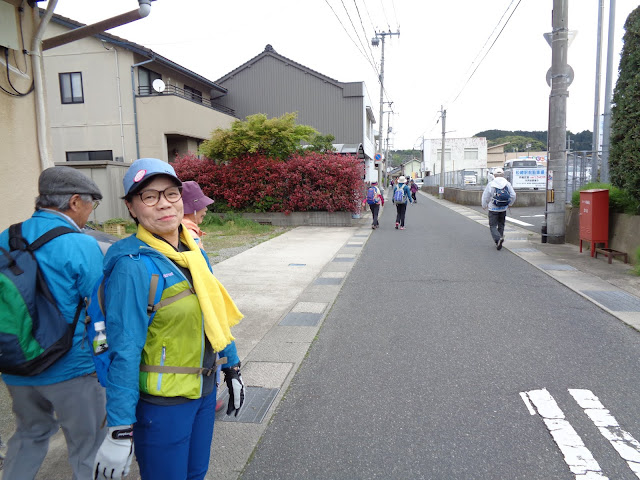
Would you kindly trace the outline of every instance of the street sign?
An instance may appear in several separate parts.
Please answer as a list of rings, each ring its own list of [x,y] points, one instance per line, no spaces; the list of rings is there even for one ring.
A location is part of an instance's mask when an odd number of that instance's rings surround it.
[[[376,153],[374,157],[374,160],[377,161],[381,161],[382,159],[382,154],[380,153]]]

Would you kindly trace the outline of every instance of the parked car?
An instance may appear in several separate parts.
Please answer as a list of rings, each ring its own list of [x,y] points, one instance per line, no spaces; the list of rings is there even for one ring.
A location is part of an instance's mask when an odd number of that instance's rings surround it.
[[[414,180],[415,184],[419,187],[417,188],[421,188],[423,185],[424,184],[423,179],[422,179],[419,178]]]

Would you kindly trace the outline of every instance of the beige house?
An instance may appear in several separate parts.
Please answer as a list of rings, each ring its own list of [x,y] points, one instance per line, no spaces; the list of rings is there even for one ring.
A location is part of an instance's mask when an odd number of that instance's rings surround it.
[[[29,56],[21,54],[22,49],[30,49],[39,21],[37,11],[25,4],[22,24],[18,22],[18,8],[22,1],[12,1],[0,0],[0,45],[9,49],[9,66],[5,62],[5,57],[1,54],[0,65],[3,72],[0,79],[0,141],[2,151],[0,158],[0,178],[4,194],[2,211],[0,215],[0,230],[7,228],[11,224],[22,220],[33,214],[37,190],[37,180],[42,168],[37,136],[36,93],[30,89],[34,80],[32,60]],[[7,78],[7,68],[11,84]]]
[[[233,110],[218,103],[219,99],[227,94],[227,90],[213,82],[142,46],[106,33],[99,34],[44,51],[43,59],[46,84],[52,155],[57,165],[62,164],[79,168],[93,178],[103,191],[105,198],[95,213],[94,221],[101,222],[110,218],[128,216],[120,198],[123,194],[121,180],[128,165],[137,158],[150,157],[171,161],[179,154],[196,153],[201,142],[209,137],[215,128],[228,128],[236,118]],[[84,25],[54,13],[44,39],[60,35]]]

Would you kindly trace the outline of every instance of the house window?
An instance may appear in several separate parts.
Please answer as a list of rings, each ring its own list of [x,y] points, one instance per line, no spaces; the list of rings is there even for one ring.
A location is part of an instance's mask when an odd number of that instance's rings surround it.
[[[59,79],[61,98],[62,103],[65,104],[84,103],[82,79],[82,75],[81,72],[71,72],[67,73],[59,73]]]
[[[154,80],[161,79],[161,75],[153,71],[143,67],[138,67],[138,73],[139,95],[149,95],[153,93],[152,85]]]
[[[195,101],[195,102],[202,103],[202,92],[194,88],[193,88],[186,85],[184,86],[185,96],[186,98]]]
[[[113,160],[113,154],[112,150],[101,150],[97,151],[80,151],[66,152],[66,161],[69,162],[90,161],[94,161]]]
[[[476,148],[465,148],[464,151],[464,160],[478,160],[478,149]]]

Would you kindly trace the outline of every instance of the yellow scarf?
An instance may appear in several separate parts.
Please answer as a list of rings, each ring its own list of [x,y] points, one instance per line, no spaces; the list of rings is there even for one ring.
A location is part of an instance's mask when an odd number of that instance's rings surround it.
[[[164,241],[157,238],[145,229],[142,225],[138,225],[136,237],[180,266],[188,269],[192,275],[193,283],[200,306],[203,313],[205,333],[214,350],[218,352],[225,348],[234,338],[231,333],[230,328],[240,322],[243,316],[224,287],[210,271],[201,251],[185,227],[181,230],[180,239],[190,250],[186,252],[176,252],[174,248]]]

